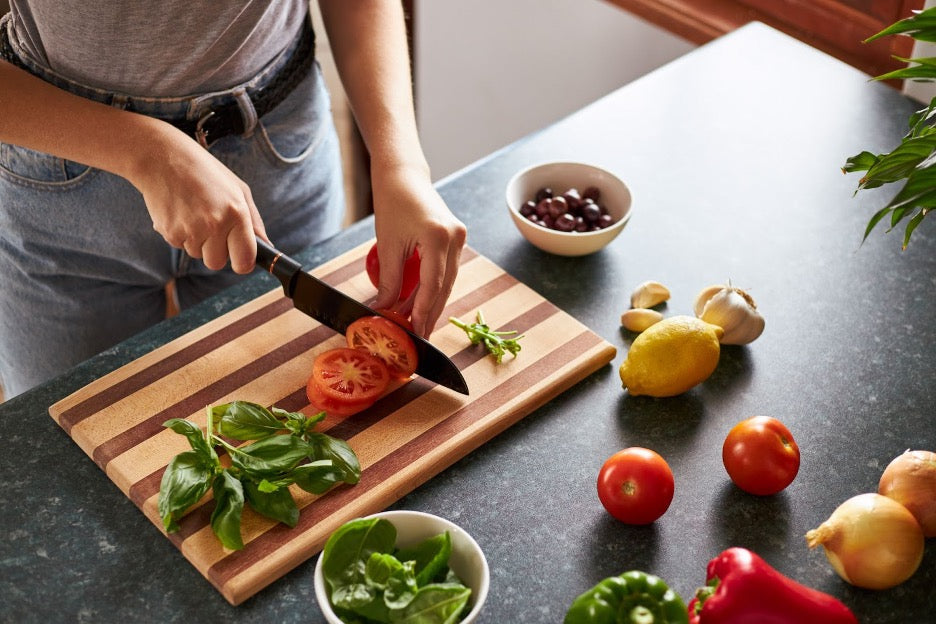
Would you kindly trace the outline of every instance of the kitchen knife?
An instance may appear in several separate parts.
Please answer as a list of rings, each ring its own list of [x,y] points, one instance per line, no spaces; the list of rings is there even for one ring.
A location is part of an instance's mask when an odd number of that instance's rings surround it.
[[[299,263],[257,237],[257,265],[273,274],[282,284],[286,295],[292,299],[296,308],[339,333],[344,334],[351,323],[362,317],[380,315],[376,311],[348,296],[303,270]],[[416,373],[422,377],[463,394],[469,394],[467,385],[460,371],[448,357],[429,342],[404,328],[415,344],[418,360]]]

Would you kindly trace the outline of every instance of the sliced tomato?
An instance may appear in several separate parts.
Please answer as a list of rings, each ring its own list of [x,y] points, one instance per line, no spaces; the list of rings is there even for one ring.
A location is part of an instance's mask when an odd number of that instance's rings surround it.
[[[313,364],[312,374],[307,386],[307,394],[312,404],[327,411],[330,406],[334,414],[339,409],[362,409],[379,398],[387,388],[390,378],[389,370],[382,360],[363,351],[343,347],[325,351],[318,355]],[[328,405],[318,405],[313,401],[316,399]]]
[[[407,333],[396,323],[382,316],[361,317],[350,324],[346,332],[347,343],[350,348],[371,354],[384,362],[392,375],[402,378],[410,377],[414,373],[417,366],[417,355],[415,345]]]
[[[320,411],[324,411],[331,415],[338,416],[349,416],[359,412],[371,406],[376,401],[368,400],[363,401],[339,400],[326,396],[316,383],[314,377],[310,377],[306,390],[307,397],[310,404],[316,409]]]

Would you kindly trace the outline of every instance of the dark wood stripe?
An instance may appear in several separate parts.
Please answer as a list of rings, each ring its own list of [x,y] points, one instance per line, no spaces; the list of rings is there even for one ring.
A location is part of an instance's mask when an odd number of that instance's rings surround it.
[[[297,534],[310,529],[360,496],[378,487],[404,467],[431,454],[441,440],[445,440],[493,412],[503,404],[503,396],[514,396],[557,371],[601,342],[602,338],[585,329],[517,375],[511,377],[425,432],[386,456],[363,471],[361,481],[355,486],[333,490],[317,499],[303,510],[298,524],[294,529],[278,524],[250,542],[244,550],[234,552],[212,565],[205,576],[220,590],[231,579],[288,543]],[[470,441],[470,448],[464,449],[467,454],[513,423],[509,422],[500,427],[488,428]],[[454,462],[444,463],[440,461],[432,466],[432,471],[421,473],[422,481],[410,484],[415,488]],[[566,388],[557,388],[540,394],[541,400],[531,406],[531,412]],[[406,492],[395,490],[388,496],[399,497]]]

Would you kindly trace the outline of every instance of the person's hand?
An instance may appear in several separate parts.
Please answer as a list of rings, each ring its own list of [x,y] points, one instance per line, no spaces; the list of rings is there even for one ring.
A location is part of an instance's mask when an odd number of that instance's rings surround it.
[[[449,210],[444,201],[433,187],[427,173],[419,169],[400,166],[388,171],[372,171],[372,184],[375,207],[375,222],[380,269],[380,281],[374,308],[394,308],[405,313],[411,311],[414,333],[428,338],[442,313],[452,289],[458,271],[460,255],[466,240],[466,228]],[[417,249],[421,258],[419,286],[408,300],[396,306],[402,283],[404,262]]]
[[[264,227],[248,186],[238,177],[195,141],[167,124],[162,124],[144,166],[139,168],[131,181],[142,194],[156,230],[171,246],[185,250],[192,258],[200,258],[209,269],[221,270],[229,260],[235,273],[246,274],[253,269],[256,257],[256,235],[266,238]]]

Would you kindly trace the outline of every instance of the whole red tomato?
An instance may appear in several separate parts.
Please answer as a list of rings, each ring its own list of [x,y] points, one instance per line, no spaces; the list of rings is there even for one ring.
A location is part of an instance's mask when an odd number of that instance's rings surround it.
[[[764,416],[755,416],[739,422],[729,432],[724,442],[722,456],[724,465],[732,481],[744,491],[757,495],[772,495],[784,489],[794,480],[800,466],[800,451],[790,432],[784,424],[775,418]]]
[[[401,289],[398,300],[405,300],[412,294],[419,282],[420,262],[420,258],[417,250],[414,250],[412,255],[407,259],[404,265],[403,275]],[[376,242],[368,252],[365,262],[366,271],[371,282],[375,288],[379,285],[380,266],[377,251]]]
[[[597,488],[599,499],[608,512],[617,519],[628,524],[648,524],[653,522],[665,513],[671,503],[674,493],[674,477],[669,465],[658,453],[649,449],[638,447],[630,447],[617,452],[605,461],[598,475]]]

